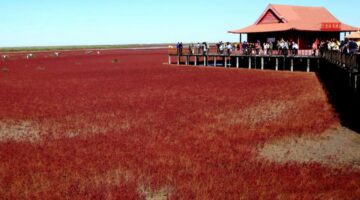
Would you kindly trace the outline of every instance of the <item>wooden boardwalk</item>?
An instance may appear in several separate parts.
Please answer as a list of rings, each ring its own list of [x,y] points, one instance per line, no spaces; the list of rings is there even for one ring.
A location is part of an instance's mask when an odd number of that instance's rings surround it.
[[[337,51],[326,51],[320,56],[318,51],[314,57],[312,50],[299,50],[297,55],[292,55],[288,54],[288,56],[280,55],[275,51],[270,55],[244,55],[242,52],[236,51],[230,54],[231,55],[217,53],[215,48],[211,48],[208,54],[203,54],[200,52],[190,53],[187,49],[183,51],[181,55],[178,54],[176,49],[169,49],[168,54],[168,64],[192,66],[203,66],[233,68],[245,68],[252,69],[269,70],[304,71],[309,72],[314,71],[318,71],[320,67],[325,67],[329,63],[337,66],[346,71],[349,75],[348,79],[350,87],[356,92],[359,86],[358,80],[360,65],[360,54],[350,55],[345,55]]]

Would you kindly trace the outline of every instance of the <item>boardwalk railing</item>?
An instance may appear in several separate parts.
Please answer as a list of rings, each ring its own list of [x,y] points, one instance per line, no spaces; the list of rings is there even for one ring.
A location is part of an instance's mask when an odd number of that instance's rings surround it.
[[[327,51],[323,53],[322,57],[329,62],[337,65],[340,67],[342,67],[352,73],[359,73],[360,61],[360,54],[346,55],[338,51]]]
[[[202,55],[203,53],[202,48],[200,48],[200,50],[197,48],[193,48],[193,52],[190,52],[189,48],[187,47],[186,47],[182,49],[182,55],[191,55],[189,54],[197,55]],[[240,49],[242,50],[235,50],[231,51],[231,55],[243,55],[247,54],[248,55],[256,55],[256,51],[254,49],[249,52],[250,53],[245,53],[244,50]],[[309,49],[301,49],[297,51],[297,56],[312,56],[313,54],[313,50]],[[262,50],[261,49],[259,55],[281,55],[280,51],[278,50],[272,50],[267,52],[267,54]],[[207,53],[210,54],[217,54],[219,53],[216,47],[211,45]],[[169,48],[168,50],[168,54],[171,55],[177,55],[178,53],[176,48]],[[288,54],[286,55],[291,55],[291,50],[288,50]],[[228,51],[224,50],[224,54],[226,54],[226,52]],[[316,55],[319,55],[318,51],[317,50]]]

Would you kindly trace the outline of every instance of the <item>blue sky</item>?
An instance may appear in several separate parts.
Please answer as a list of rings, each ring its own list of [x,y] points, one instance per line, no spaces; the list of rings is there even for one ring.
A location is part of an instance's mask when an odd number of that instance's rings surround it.
[[[238,41],[238,35],[227,34],[228,30],[238,29],[254,23],[269,3],[314,6],[323,6],[330,10],[336,17],[344,23],[360,27],[360,12],[356,11],[360,8],[360,0],[354,0],[341,1],[335,0],[303,0],[299,1],[269,0],[244,1],[236,0],[219,1],[199,0],[128,0],[124,1],[108,0],[63,0],[59,1],[49,0],[0,0],[0,47],[13,46],[35,46],[58,45],[113,44],[166,43],[180,41],[186,42],[199,41]]]

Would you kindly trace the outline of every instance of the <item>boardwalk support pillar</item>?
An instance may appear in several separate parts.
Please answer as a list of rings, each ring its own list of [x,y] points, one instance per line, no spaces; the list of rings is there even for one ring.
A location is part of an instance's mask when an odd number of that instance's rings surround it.
[[[177,65],[181,64],[180,63],[180,56],[177,56]]]
[[[214,56],[214,65],[216,68],[217,64],[217,58],[218,57]]]
[[[195,56],[194,66],[197,66],[198,56]]]
[[[286,64],[286,57],[284,55],[283,60],[283,70],[285,70]]]
[[[206,66],[206,60],[207,60],[205,55],[204,58],[203,65]]]
[[[189,56],[184,57],[186,58],[186,65],[189,65]]]
[[[261,70],[264,70],[264,57],[261,57]]]
[[[310,72],[310,59],[307,59],[307,72]]]
[[[169,54],[168,59],[168,64],[172,65],[170,64],[172,64],[171,60],[171,56]]]
[[[320,59],[317,59],[317,69],[319,72],[320,68]],[[309,69],[309,71],[310,71],[310,70]]]
[[[224,57],[224,65],[226,69],[227,67],[227,59],[225,55]]]
[[[290,71],[293,72],[294,70],[294,61],[291,57],[291,62]]]
[[[248,68],[251,69],[252,62],[251,64],[252,61],[250,56],[248,59],[249,59],[249,64]]]
[[[356,94],[357,93],[358,83],[358,76],[356,73],[354,76],[354,93]]]
[[[239,57],[236,57],[236,67],[239,68]]]
[[[279,59],[277,57],[276,60],[275,70],[278,71],[279,61]]]
[[[352,74],[353,73],[349,72],[349,87],[352,88]]]

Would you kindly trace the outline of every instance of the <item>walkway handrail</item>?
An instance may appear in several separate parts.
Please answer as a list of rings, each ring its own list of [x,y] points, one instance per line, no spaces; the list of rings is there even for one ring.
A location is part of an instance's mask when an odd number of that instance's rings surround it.
[[[360,62],[360,55],[358,54],[351,54],[353,55],[344,54],[338,51],[325,51],[321,56],[329,62],[337,65],[346,69],[350,71],[350,72],[357,73],[359,72]]]
[[[312,56],[313,54],[313,50],[311,49],[300,49],[297,51],[297,55],[300,56]],[[168,48],[168,55],[177,55],[178,53],[176,47],[172,46],[171,48]],[[207,53],[210,54],[214,54],[219,53],[216,47],[217,46],[210,46],[210,47]],[[239,49],[241,50],[235,50],[231,52],[231,55],[244,55],[244,53],[243,49]],[[266,55],[281,55],[280,51],[275,49],[271,50],[271,54],[269,51]],[[191,54],[188,47],[184,47],[182,50],[182,55],[187,55]],[[202,47],[200,50],[197,48],[195,46],[192,53],[195,54],[203,54]],[[249,52],[249,55],[255,55],[255,51],[253,48],[252,52]],[[262,49],[260,52],[260,55],[265,55],[264,51]],[[291,50],[288,50],[288,54],[286,55],[291,55]],[[226,50],[224,50],[224,54],[226,54]],[[316,52],[316,56],[317,55],[320,53]]]

